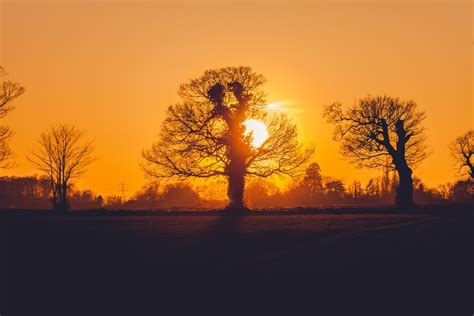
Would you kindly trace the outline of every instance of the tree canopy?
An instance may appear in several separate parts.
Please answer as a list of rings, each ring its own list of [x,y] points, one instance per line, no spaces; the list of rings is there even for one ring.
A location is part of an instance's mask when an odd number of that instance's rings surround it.
[[[42,133],[38,141],[37,145],[28,159],[37,169],[46,175],[49,180],[51,188],[53,208],[62,211],[69,209],[68,199],[68,195],[70,180],[75,178],[82,174],[86,168],[94,159],[92,155],[93,150],[92,141],[86,140],[83,132],[72,125],[64,124],[53,126],[48,130]]]
[[[266,93],[261,89],[266,80],[263,75],[255,73],[248,67],[227,67],[206,72],[200,77],[181,85],[178,92],[183,101],[168,107],[158,141],[153,144],[151,148],[143,152],[146,173],[154,177],[167,177],[186,178],[190,177],[203,178],[221,176],[229,178],[229,191],[233,190],[233,185],[240,187],[239,192],[229,193],[230,200],[241,200],[244,180],[245,176],[269,177],[273,175],[294,175],[313,153],[311,148],[306,149],[298,142],[296,125],[285,115],[269,115],[266,111]],[[248,119],[256,119],[264,123],[268,132],[268,138],[258,147],[251,146],[252,133],[245,133],[244,122]]]
[[[5,81],[1,83],[0,98],[0,119],[5,117],[8,113],[14,109],[14,105],[11,102],[25,92],[24,88],[17,83],[9,81]],[[9,143],[10,138],[13,136],[13,132],[8,126],[0,125],[0,168],[6,168],[10,166],[9,159],[11,157],[12,153]],[[4,76],[7,74],[3,67],[0,66],[0,77]]]
[[[327,121],[335,125],[334,139],[341,142],[341,149],[343,156],[360,167],[368,167],[372,168],[389,167],[396,169],[400,178],[400,184],[397,199],[398,205],[404,207],[413,205],[413,191],[412,166],[425,159],[427,155],[423,123],[426,116],[424,112],[419,110],[417,104],[411,100],[407,101],[388,96],[369,96],[360,100],[354,105],[344,109],[340,103],[334,103],[325,107],[325,114]]]
[[[459,170],[467,168],[470,177],[474,178],[474,164],[471,160],[474,153],[474,130],[470,130],[463,135],[457,138],[451,145],[451,151],[455,160],[456,160]]]
[[[427,158],[424,129],[422,124],[426,117],[425,113],[419,110],[417,104],[413,101],[404,101],[398,98],[386,96],[369,96],[360,100],[354,105],[343,109],[342,103],[333,103],[325,108],[325,116],[329,122],[335,124],[334,139],[342,142],[341,149],[343,156],[360,167],[377,168],[387,166],[396,167],[393,158],[397,156],[397,150],[402,150],[408,165],[414,165]]]

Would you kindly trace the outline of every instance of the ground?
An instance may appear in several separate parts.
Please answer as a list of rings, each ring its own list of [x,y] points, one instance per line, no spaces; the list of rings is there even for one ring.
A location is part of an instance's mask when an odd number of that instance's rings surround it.
[[[205,315],[264,315],[298,315],[302,314],[343,315],[472,315],[472,214],[464,209],[434,213],[429,212],[368,214],[285,213],[229,217],[218,214],[183,214],[167,215],[140,213],[122,213],[118,215],[78,213],[64,216],[41,212],[0,211],[1,253],[1,315],[55,313],[66,316],[74,311],[90,315],[94,312],[101,315],[105,312],[139,315],[145,312],[160,312],[164,315],[195,315],[199,312]]]

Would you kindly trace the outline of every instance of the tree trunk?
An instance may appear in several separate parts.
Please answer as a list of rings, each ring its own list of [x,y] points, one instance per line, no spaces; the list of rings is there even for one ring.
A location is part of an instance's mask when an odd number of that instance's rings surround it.
[[[59,183],[55,183],[54,186],[55,188],[53,192],[53,196],[52,200],[53,208],[55,211],[60,211],[61,209],[61,195],[62,193],[61,186]]]
[[[228,156],[230,162],[226,169],[226,173],[228,177],[228,195],[230,203],[226,209],[232,213],[242,213],[247,210],[244,204],[243,198],[244,198],[245,177],[247,173],[246,165],[246,161],[250,154],[250,150],[249,145],[245,143],[243,137],[245,129],[243,125],[244,117],[243,112],[239,110],[228,122],[229,130],[229,138],[230,144]],[[240,109],[246,105],[244,103]]]
[[[413,195],[413,188],[412,171],[405,162],[405,166],[397,166],[397,170],[399,175],[399,186],[397,191],[397,195],[396,199],[397,207],[402,208],[408,208],[414,206]]]
[[[402,208],[408,208],[414,206],[413,197],[413,188],[412,171],[407,162],[406,157],[406,144],[411,136],[407,136],[407,133],[404,126],[404,121],[400,119],[396,122],[397,146],[395,157],[391,156],[394,158],[394,162],[399,175],[399,186],[397,191],[397,195],[396,199],[397,207]]]
[[[244,195],[245,179],[245,169],[243,164],[233,163],[229,166],[228,185],[228,192],[227,192],[230,202],[227,208],[227,210],[233,213],[240,213],[246,210],[243,199]]]
[[[248,109],[248,102],[249,96],[245,94],[241,83],[237,82],[229,83],[227,88],[234,93],[235,98],[238,100],[238,106],[233,110],[222,105],[224,94],[222,85],[218,84],[214,85],[208,92],[215,105],[214,112],[223,118],[228,127],[228,133],[226,140],[228,147],[228,151],[227,156],[229,163],[226,167],[225,173],[228,179],[228,197],[230,202],[226,209],[231,213],[241,213],[247,210],[243,202],[244,197],[245,177],[247,173],[246,161],[251,154],[250,146],[244,138],[244,134],[245,130],[244,123]]]
[[[61,186],[60,203],[60,211],[66,212],[69,208],[68,205],[68,201],[67,184],[65,183],[64,182]]]

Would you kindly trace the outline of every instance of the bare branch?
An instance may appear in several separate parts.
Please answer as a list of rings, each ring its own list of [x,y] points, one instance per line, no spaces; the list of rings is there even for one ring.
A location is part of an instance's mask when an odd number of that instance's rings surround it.
[[[85,141],[83,132],[79,130],[73,125],[63,124],[51,127],[48,131],[42,133],[35,148],[27,159],[40,171],[46,175],[50,181],[53,196],[52,197],[53,207],[63,210],[68,208],[67,200],[68,196],[68,189],[70,184],[70,180],[79,176],[86,170],[87,166],[95,160],[92,154],[93,150],[92,141]]]
[[[14,109],[14,105],[11,102],[26,91],[18,83],[14,83],[10,81],[6,81],[1,83],[0,98],[0,119],[4,117],[11,111]],[[8,127],[0,125],[0,168],[7,168],[13,165],[9,160],[12,156],[12,152],[9,146],[9,141],[13,135],[13,133]],[[0,76],[5,76],[6,72],[3,67],[0,66]]]
[[[396,142],[400,140],[404,147],[404,155],[409,165],[414,165],[426,158],[427,154],[425,143],[424,129],[422,123],[426,117],[425,112],[418,111],[416,103],[412,101],[403,101],[399,99],[386,96],[373,97],[369,96],[359,101],[356,105],[349,107],[344,111],[340,102],[325,107],[325,116],[328,122],[335,124],[334,140],[341,140],[341,150],[344,156],[359,167],[379,168],[385,166],[387,161],[386,157],[396,158],[399,154]],[[402,140],[398,138],[396,126],[397,122],[403,122],[405,134]],[[392,166],[396,161],[390,161]]]
[[[295,175],[313,154],[313,149],[305,149],[298,143],[296,126],[283,115],[269,117],[265,110],[265,93],[260,89],[266,80],[262,75],[254,73],[249,67],[227,67],[219,69],[206,71],[203,76],[181,85],[178,93],[184,101],[169,107],[162,125],[159,140],[142,153],[145,162],[142,167],[147,175],[157,178],[172,177],[182,179],[192,177],[196,178],[225,177],[229,179],[229,199],[242,201],[243,185],[246,175],[262,177],[269,177],[273,175]],[[267,127],[269,138],[259,147],[254,149],[251,145],[252,135],[245,135],[244,121],[248,119],[261,120]]]
[[[460,171],[466,167],[470,177],[474,179],[474,168],[473,164],[472,159],[474,152],[474,130],[469,130],[467,133],[457,138],[451,145],[451,151],[454,158]]]

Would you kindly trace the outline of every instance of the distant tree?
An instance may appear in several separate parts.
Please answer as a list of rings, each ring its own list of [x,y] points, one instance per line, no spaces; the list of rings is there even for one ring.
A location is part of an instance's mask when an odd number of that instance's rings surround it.
[[[257,178],[250,181],[247,181],[245,189],[245,198],[246,204],[252,207],[275,207],[275,197],[279,194],[279,190],[277,186],[272,182],[261,178]]]
[[[176,183],[174,184],[169,184],[165,186],[164,190],[160,196],[162,202],[162,206],[167,208],[174,207],[196,208],[200,206],[201,200],[199,196],[189,184],[183,183]]]
[[[365,190],[367,195],[371,197],[380,197],[381,193],[380,182],[378,178],[370,178],[368,182]]]
[[[395,196],[397,195],[397,193],[400,181],[397,173],[393,173],[391,178],[389,187],[390,189],[390,195]]]
[[[62,124],[52,127],[41,134],[37,145],[28,159],[37,169],[45,174],[49,179],[52,192],[51,200],[53,208],[57,210],[65,211],[69,209],[68,194],[70,180],[75,178],[82,174],[86,168],[94,159],[92,155],[93,150],[92,141],[85,140],[83,131],[78,130],[74,125]]]
[[[180,86],[179,93],[183,101],[168,108],[162,127],[159,140],[150,149],[143,152],[145,163],[144,168],[147,174],[154,177],[197,178],[224,177],[228,180],[227,194],[230,201],[228,209],[237,212],[245,208],[243,200],[246,176],[253,176],[266,178],[275,175],[294,175],[312,155],[312,149],[304,150],[298,141],[296,126],[284,115],[269,116],[265,110],[265,94],[261,87],[265,81],[264,76],[254,72],[248,67],[228,67],[215,70],[207,70],[202,76]],[[251,144],[253,135],[245,133],[244,122],[248,119],[262,120],[268,131],[268,138],[257,148]]]
[[[326,193],[329,197],[333,197],[342,198],[346,190],[343,181],[339,180],[340,179],[327,178],[325,182],[324,189]]]
[[[391,170],[388,166],[387,168],[388,162],[385,167],[384,165],[382,176],[380,181],[380,185],[381,195],[384,196],[388,195],[390,192],[390,172]]]
[[[133,196],[133,200],[137,201],[141,201],[145,203],[146,204],[152,204],[157,202],[160,198],[160,187],[161,189],[160,183],[156,182],[152,182],[143,186],[142,189]]]
[[[442,199],[447,200],[453,199],[453,187],[454,185],[450,183],[448,183],[446,184],[441,185],[438,187],[438,191],[440,194]]]
[[[336,125],[334,139],[342,142],[341,149],[344,156],[359,167],[379,168],[386,166],[395,168],[398,173],[400,182],[397,194],[397,206],[402,207],[408,207],[413,205],[412,166],[425,158],[426,154],[424,131],[422,124],[426,116],[423,112],[418,110],[417,104],[413,101],[403,101],[398,98],[383,96],[373,97],[369,96],[361,100],[355,105],[344,110],[339,102],[325,107],[325,115],[327,121]]]
[[[461,180],[463,181],[458,181],[453,185],[452,190],[452,195],[454,200],[460,202],[470,202],[474,201],[474,182],[470,180]]]
[[[69,198],[69,204],[72,209],[98,209],[102,207],[102,198],[100,195],[98,196],[90,190],[76,190],[70,187],[68,196]]]
[[[459,170],[464,169],[462,168],[467,167],[468,172],[471,179],[474,179],[474,163],[472,159],[474,152],[474,130],[470,130],[465,134],[457,138],[451,145],[451,152],[458,164]]]
[[[171,183],[163,185],[156,181],[147,184],[129,200],[122,204],[118,199],[108,198],[106,205],[109,208],[115,208],[120,207],[126,209],[144,210],[147,209],[161,209],[178,207],[191,208],[197,208],[201,207],[203,201],[196,192],[189,184],[183,183]]]
[[[108,209],[123,209],[123,197],[121,196],[107,196],[105,199],[105,201],[102,206]]]
[[[0,208],[12,208],[35,209],[48,208],[47,198],[50,193],[50,187],[47,179],[43,177],[30,176],[28,177],[0,177]]]
[[[361,197],[364,193],[364,191],[363,189],[360,181],[353,181],[349,188],[350,196],[353,198],[357,198]]]
[[[16,83],[9,81],[4,81],[2,85],[0,93],[0,119],[4,117],[11,111],[15,108],[12,104],[12,101],[19,96],[24,93],[25,89]],[[13,131],[7,126],[0,125],[0,168],[6,168],[12,165],[8,163],[9,158],[11,158],[12,152],[9,145],[9,141],[13,135]],[[5,76],[6,72],[3,67],[0,66],[0,77]]]
[[[321,170],[319,164],[315,162],[313,162],[307,167],[305,171],[305,175],[303,179],[303,185],[306,186],[309,190],[310,196],[313,197],[318,194],[321,194],[323,191],[323,185],[322,181]]]

